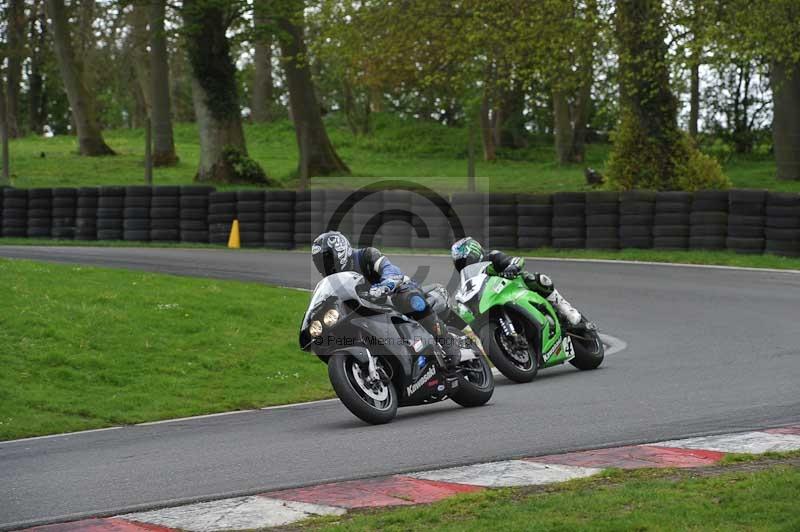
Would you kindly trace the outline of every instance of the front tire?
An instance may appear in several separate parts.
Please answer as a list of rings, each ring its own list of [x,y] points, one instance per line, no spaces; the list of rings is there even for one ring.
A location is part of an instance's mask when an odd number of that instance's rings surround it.
[[[576,334],[570,334],[572,343],[575,353],[574,359],[569,360],[571,364],[580,370],[592,370],[598,368],[602,363],[604,359],[604,345],[596,330],[586,331],[580,336]],[[583,317],[581,321],[585,323],[587,318]]]
[[[504,334],[499,322],[491,320],[480,329],[480,339],[484,349],[494,365],[505,376],[514,382],[525,383],[532,381],[536,377],[538,370],[538,362],[536,354],[529,344],[525,358],[521,352],[516,358],[501,345],[500,335]],[[524,360],[516,360],[520,357]]]
[[[328,361],[328,371],[330,380],[335,392],[347,409],[357,417],[370,424],[384,424],[390,422],[396,415],[398,404],[398,398],[394,385],[390,382],[371,387],[366,385],[365,380],[367,371],[352,355],[339,353],[331,356]]]

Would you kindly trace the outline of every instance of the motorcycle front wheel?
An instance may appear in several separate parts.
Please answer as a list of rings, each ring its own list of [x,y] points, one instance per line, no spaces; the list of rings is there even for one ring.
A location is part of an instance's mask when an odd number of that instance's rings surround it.
[[[328,361],[328,372],[331,383],[338,397],[348,410],[363,421],[372,424],[382,424],[390,422],[396,415],[398,404],[398,396],[393,384],[381,382],[369,383],[368,376],[368,368],[351,355],[344,353],[331,355]],[[380,358],[375,363],[381,364]]]
[[[495,366],[504,376],[513,381],[520,383],[530,382],[536,377],[538,370],[538,362],[536,354],[530,345],[525,349],[519,346],[512,345],[510,339],[504,336],[503,330],[499,322],[490,319],[480,330],[480,340],[487,354]],[[515,322],[514,325],[522,330],[521,325]]]

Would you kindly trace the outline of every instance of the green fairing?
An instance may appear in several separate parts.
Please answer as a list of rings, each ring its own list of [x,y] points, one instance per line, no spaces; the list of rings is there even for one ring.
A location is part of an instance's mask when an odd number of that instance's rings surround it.
[[[493,308],[513,304],[528,313],[528,315],[537,321],[541,328],[542,336],[540,348],[544,357],[555,348],[556,352],[546,360],[543,367],[549,367],[563,363],[568,359],[570,355],[560,346],[563,340],[560,322],[551,304],[544,298],[529,289],[521,277],[510,280],[494,275],[489,275],[481,292],[477,310],[479,315],[483,315]],[[473,313],[466,305],[460,304],[455,307],[460,316],[465,322],[470,323],[476,319]],[[546,309],[555,324],[555,334],[551,334],[551,323],[539,309]],[[491,266],[487,266],[486,272],[490,273]]]

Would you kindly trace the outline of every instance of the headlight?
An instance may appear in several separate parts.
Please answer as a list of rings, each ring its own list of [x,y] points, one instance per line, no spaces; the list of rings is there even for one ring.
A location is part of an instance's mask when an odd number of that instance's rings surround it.
[[[324,316],[323,321],[326,327],[331,327],[336,324],[339,318],[339,312],[335,309],[331,309],[326,312]]]
[[[314,320],[309,327],[309,332],[312,337],[317,337],[321,336],[322,332],[322,323],[318,320]]]

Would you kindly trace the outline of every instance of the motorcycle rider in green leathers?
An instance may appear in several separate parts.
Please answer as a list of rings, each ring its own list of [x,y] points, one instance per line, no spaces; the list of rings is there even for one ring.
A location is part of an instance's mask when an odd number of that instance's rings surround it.
[[[524,258],[511,256],[497,250],[493,250],[486,254],[480,243],[472,237],[465,237],[454,243],[451,248],[451,254],[456,270],[460,272],[466,266],[480,262],[487,261],[491,263],[486,270],[487,275],[496,275],[511,279],[521,276],[528,288],[544,297],[552,304],[559,316],[565,320],[571,328],[594,328],[593,324],[581,320],[582,316],[555,288],[549,276],[539,273],[531,273],[524,270]]]

